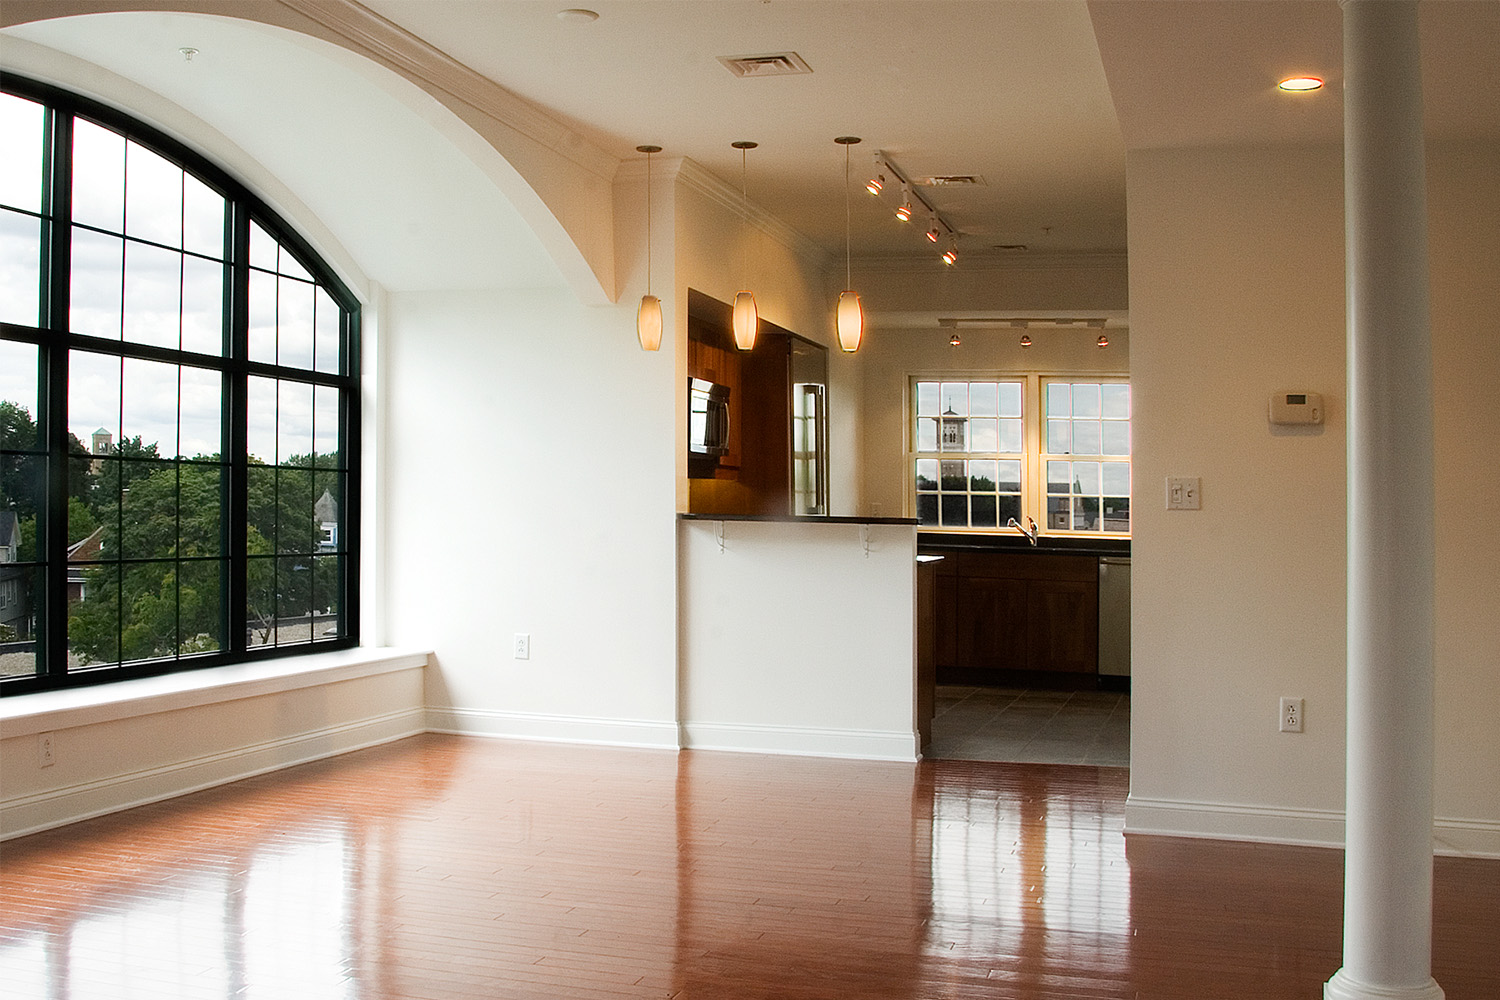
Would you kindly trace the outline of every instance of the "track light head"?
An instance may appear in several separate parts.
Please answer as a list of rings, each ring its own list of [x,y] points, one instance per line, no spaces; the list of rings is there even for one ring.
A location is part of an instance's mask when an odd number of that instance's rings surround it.
[[[933,222],[925,235],[929,242],[936,244],[941,237],[941,232],[936,222]]]
[[[879,196],[883,188],[885,179],[883,175],[878,174],[867,181],[866,190],[873,196]]]
[[[912,216],[912,206],[910,202],[906,201],[895,210],[895,217],[902,222],[909,222]]]

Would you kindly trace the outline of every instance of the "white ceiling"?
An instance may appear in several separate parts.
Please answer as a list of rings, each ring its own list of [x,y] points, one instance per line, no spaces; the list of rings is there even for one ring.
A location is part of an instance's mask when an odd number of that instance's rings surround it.
[[[748,197],[834,255],[842,254],[844,233],[843,149],[831,140],[846,133],[864,137],[853,153],[856,189],[878,148],[911,175],[976,174],[983,187],[927,189],[928,197],[959,233],[965,260],[1001,244],[1025,244],[1031,252],[1124,251],[1126,146],[1340,141],[1340,8],[1333,0],[668,0],[365,0],[365,6],[553,115],[612,157],[632,159],[643,142],[695,160],[737,189],[741,183],[738,139],[760,142],[748,155]],[[392,287],[482,287],[519,266],[523,284],[557,284],[557,275],[537,266],[537,243],[471,161],[436,155],[440,140],[415,101],[332,47],[244,22],[186,15],[136,14],[49,21],[6,31],[90,60],[170,98],[216,126],[272,169],[349,245],[396,247],[386,258],[360,260],[371,276]],[[1424,0],[1421,10],[1429,129],[1435,136],[1500,138],[1500,1]],[[902,227],[882,204],[858,191],[852,205],[855,257],[933,257],[917,226]],[[717,56],[796,52],[814,71],[806,76],[736,79]],[[311,157],[287,138],[304,129],[339,130],[343,158]],[[1276,80],[1295,71],[1322,74],[1332,84],[1319,94],[1291,98],[1274,90]],[[600,13],[593,23],[561,20],[557,12],[575,1]],[[390,233],[400,225],[402,240],[365,240],[371,227]],[[202,50],[190,67],[176,53],[183,44]],[[374,156],[392,144],[404,152],[395,159]],[[455,244],[475,248],[456,260]],[[475,209],[454,217],[455,202]]]

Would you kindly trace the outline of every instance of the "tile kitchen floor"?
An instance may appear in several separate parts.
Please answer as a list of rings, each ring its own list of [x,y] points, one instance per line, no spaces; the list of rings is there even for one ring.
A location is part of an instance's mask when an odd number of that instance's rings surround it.
[[[1129,767],[1129,695],[1096,691],[1075,692],[941,685],[937,687],[931,744],[926,755],[930,758]]]

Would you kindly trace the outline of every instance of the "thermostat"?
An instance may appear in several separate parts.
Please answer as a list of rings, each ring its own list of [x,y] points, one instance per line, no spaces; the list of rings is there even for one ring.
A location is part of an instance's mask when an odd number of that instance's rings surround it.
[[[1316,393],[1300,392],[1281,392],[1271,395],[1269,410],[1269,420],[1272,425],[1299,425],[1320,424],[1324,423],[1324,409],[1321,395]]]

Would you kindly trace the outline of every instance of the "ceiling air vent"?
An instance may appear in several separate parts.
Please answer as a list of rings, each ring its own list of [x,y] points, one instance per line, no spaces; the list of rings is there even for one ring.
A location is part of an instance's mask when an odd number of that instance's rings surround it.
[[[977,175],[939,175],[915,179],[914,183],[919,186],[938,187],[969,186],[985,186],[983,178]]]
[[[752,55],[725,56],[717,57],[719,61],[736,76],[742,78],[809,74],[813,71],[800,56],[792,52]]]

